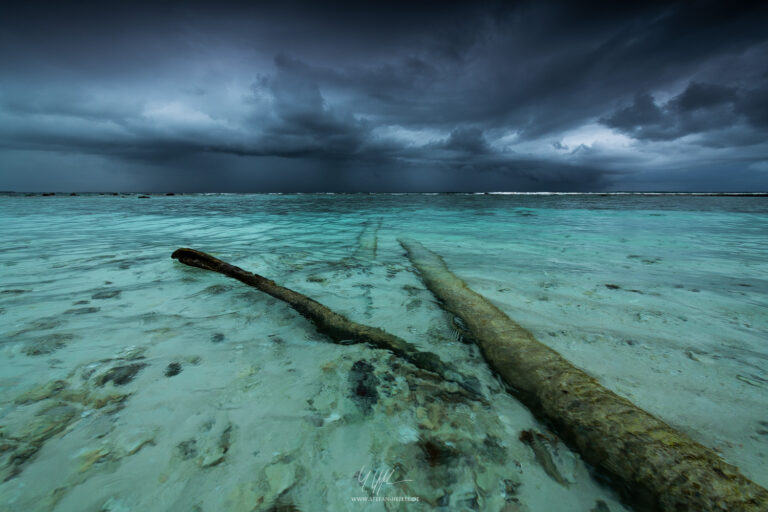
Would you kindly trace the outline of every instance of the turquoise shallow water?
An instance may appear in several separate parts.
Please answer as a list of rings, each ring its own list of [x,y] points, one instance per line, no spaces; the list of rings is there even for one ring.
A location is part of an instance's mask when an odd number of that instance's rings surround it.
[[[0,477],[0,501],[15,510],[250,510],[290,504],[302,510],[414,507],[393,501],[354,502],[360,496],[408,497],[448,509],[589,510],[601,501],[611,510],[624,510],[613,493],[593,479],[579,457],[552,436],[546,444],[562,481],[557,481],[518,436],[528,428],[550,434],[500,388],[474,347],[464,343],[413,270],[396,239],[407,235],[442,255],[453,271],[539,338],[612,389],[714,449],[758,483],[768,485],[768,207],[767,198],[621,195],[254,195],[18,197],[0,196]],[[366,347],[332,345],[286,305],[222,276],[182,266],[169,258],[172,250],[182,246],[198,248],[306,294],[357,321],[384,328],[444,357],[480,380],[491,406],[456,397],[455,390],[401,364],[391,355]],[[374,490],[363,475],[375,470],[394,470],[392,481]],[[362,382],[377,391],[362,401],[353,392]]]

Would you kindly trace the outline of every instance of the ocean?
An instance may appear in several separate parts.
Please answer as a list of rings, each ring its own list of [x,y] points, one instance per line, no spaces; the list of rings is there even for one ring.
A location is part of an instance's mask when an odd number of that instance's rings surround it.
[[[291,194],[105,195],[0,195],[0,510],[52,511],[283,510],[397,510],[425,505],[451,510],[560,511],[629,511],[606,482],[505,390],[456,321],[425,287],[397,240],[407,236],[439,254],[454,273],[553,349],[607,387],[714,450],[755,482],[768,487],[768,201],[765,197],[676,194],[497,194]],[[383,350],[360,344],[334,344],[288,305],[223,275],[185,266],[169,257],[179,246],[198,249],[306,295],[357,322],[381,328],[439,356],[479,382],[484,402]],[[532,431],[536,448],[520,439]]]

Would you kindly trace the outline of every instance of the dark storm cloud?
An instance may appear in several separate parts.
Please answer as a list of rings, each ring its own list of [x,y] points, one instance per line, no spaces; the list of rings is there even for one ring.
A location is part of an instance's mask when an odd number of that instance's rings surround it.
[[[623,132],[637,139],[658,140],[674,140],[685,136],[729,129],[739,129],[741,133],[741,143],[748,144],[766,139],[766,116],[768,88],[748,90],[727,86],[695,82],[691,82],[683,92],[662,104],[658,104],[650,93],[640,93],[636,95],[631,105],[619,109],[602,121],[605,125]],[[716,133],[716,136],[702,139],[701,144],[722,146],[722,135]],[[739,145],[738,141],[731,141],[732,144]]]
[[[459,127],[452,131],[444,143],[445,148],[475,155],[480,155],[489,153],[492,151],[481,129],[474,127]]]
[[[259,86],[268,88],[273,99],[274,122],[267,124],[261,141],[255,146],[263,151],[286,156],[321,155],[345,158],[357,154],[369,136],[369,126],[349,113],[334,110],[324,99],[316,82],[305,73],[305,65],[284,55],[278,55],[275,60],[276,72],[272,77],[260,80]]]
[[[567,2],[498,2],[428,5],[287,3],[269,5],[139,4],[103,5],[26,4],[0,10],[0,151],[6,151],[0,183],[36,162],[55,162],[59,155],[91,155],[104,165],[136,177],[163,172],[167,184],[188,172],[198,172],[200,188],[226,183],[233,189],[254,189],[261,183],[279,184],[282,176],[297,176],[322,188],[398,189],[398,185],[430,188],[416,176],[429,177],[435,190],[470,188],[571,189],[621,188],[636,173],[652,171],[689,177],[690,188],[696,188],[697,169],[741,166],[749,184],[768,183],[763,167],[768,159],[768,44],[766,7],[737,2],[598,4]],[[42,168],[29,178],[30,186],[54,172]],[[63,166],[76,160],[60,157]]]
[[[703,109],[715,108],[724,104],[734,103],[737,99],[738,94],[736,89],[721,85],[691,82],[685,91],[671,101],[672,107],[681,112],[691,112]]]
[[[740,110],[755,127],[768,131],[768,79],[763,87],[745,93],[741,99],[739,106]]]

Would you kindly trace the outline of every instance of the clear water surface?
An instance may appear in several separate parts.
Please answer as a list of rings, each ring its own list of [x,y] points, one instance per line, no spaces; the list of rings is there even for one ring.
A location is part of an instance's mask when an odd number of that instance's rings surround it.
[[[397,510],[420,506],[400,498],[450,510],[626,510],[614,493],[594,479],[585,464],[500,387],[474,346],[465,342],[410,266],[397,238],[412,237],[443,256],[453,271],[546,343],[607,386],[712,448],[762,486],[768,483],[768,200],[757,197],[609,195],[188,195],[142,199],[133,194],[0,198],[0,509],[75,511],[173,510],[266,510],[277,505],[304,510]],[[183,266],[169,258],[176,247],[195,247],[303,293],[359,322],[381,327],[440,355],[480,380],[491,405],[476,402],[385,352],[362,345],[333,345],[287,305],[223,276]],[[551,460],[544,460],[518,439],[524,430],[536,430]]]

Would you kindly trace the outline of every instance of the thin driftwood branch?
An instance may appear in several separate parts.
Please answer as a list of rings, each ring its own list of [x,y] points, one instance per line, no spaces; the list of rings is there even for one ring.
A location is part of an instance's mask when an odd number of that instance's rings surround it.
[[[187,248],[181,248],[174,251],[171,257],[187,265],[220,273],[244,283],[285,302],[315,325],[318,331],[340,344],[365,343],[374,347],[387,350],[419,368],[437,374],[445,380],[456,383],[477,398],[484,399],[478,388],[476,379],[463,376],[454,368],[440,359],[436,354],[419,350],[416,346],[381,329],[353,322],[316,301],[304,295],[279,285],[263,276],[246,271],[203,252]]]
[[[400,240],[429,290],[439,299],[445,309],[461,318],[489,364],[509,386],[511,391],[541,419],[553,425],[560,436],[581,453],[584,459],[612,477],[618,488],[638,509],[671,511],[731,511],[768,511],[768,491],[743,476],[737,468],[723,461],[716,453],[604,387],[594,378],[574,366],[555,351],[547,347],[482,296],[473,291],[447,268],[442,258],[415,241]]]

